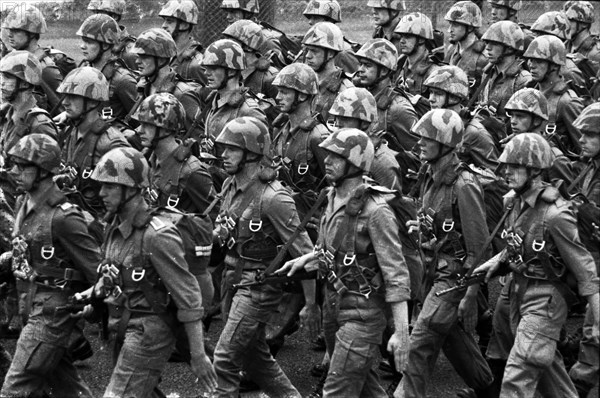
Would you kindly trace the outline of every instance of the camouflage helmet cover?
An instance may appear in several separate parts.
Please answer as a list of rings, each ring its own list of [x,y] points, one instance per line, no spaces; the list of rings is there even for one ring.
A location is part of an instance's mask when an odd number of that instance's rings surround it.
[[[522,30],[517,23],[510,21],[498,21],[490,26],[483,35],[481,39],[484,41],[488,41],[497,42],[514,49],[518,51],[523,51],[524,48],[525,36]]]
[[[33,85],[38,85],[41,83],[42,67],[36,56],[28,51],[24,50],[20,51],[12,51],[5,55],[0,61],[0,72],[9,74],[14,76],[21,80]]]
[[[193,25],[198,24],[199,12],[198,8],[193,0],[169,0],[163,7],[160,11],[159,14],[160,17],[170,17],[175,18]]]
[[[565,65],[566,57],[566,49],[564,44],[558,37],[551,35],[543,35],[533,40],[523,55],[524,58],[528,58],[537,59],[553,63],[559,65]]]
[[[126,147],[112,149],[103,155],[92,172],[91,179],[102,183],[117,184],[140,189],[149,187],[149,175],[150,169],[147,161],[141,152],[133,148]]]
[[[374,156],[374,146],[367,134],[360,130],[352,128],[343,128],[334,132],[318,145],[319,147],[336,154],[345,159],[351,164],[363,171],[368,172],[370,171]]]
[[[151,28],[141,33],[135,42],[133,47],[129,52],[136,54],[152,56],[162,58],[171,58],[177,56],[177,49],[173,38],[166,30],[159,28]]]
[[[512,10],[517,11],[521,8],[521,1],[523,0],[489,0],[489,2],[492,6],[501,7],[507,8]]]
[[[119,41],[120,29],[117,22],[109,16],[105,14],[95,14],[88,17],[82,24],[76,34],[79,36],[91,39],[101,43],[115,44]]]
[[[498,160],[500,163],[517,165],[539,169],[547,169],[552,166],[554,158],[552,150],[549,144],[542,135],[535,133],[523,133],[515,136],[508,142]]]
[[[60,167],[61,151],[58,143],[55,139],[48,135],[44,134],[33,133],[23,137],[9,150],[8,154],[9,158],[15,158],[27,163],[31,163],[53,174],[57,174]]]
[[[244,70],[246,66],[244,52],[241,46],[235,41],[228,39],[222,39],[214,42],[208,46],[204,53],[204,57],[200,64],[204,66],[214,66],[226,68],[234,70]]]
[[[445,65],[434,70],[424,82],[425,86],[444,91],[445,92],[456,96],[464,100],[468,98],[469,90],[469,84],[467,75],[462,68],[454,65]]]
[[[369,40],[356,52],[356,57],[360,59],[362,58],[371,61],[392,71],[397,70],[398,58],[398,52],[394,44],[386,39],[379,38]]]
[[[394,32],[400,34],[411,34],[429,40],[434,40],[432,21],[426,15],[418,12],[414,12],[403,16],[400,20],[395,29]]]
[[[352,87],[340,92],[334,101],[329,112],[331,115],[357,119],[367,122],[372,123],[376,121],[378,116],[377,109],[377,104],[373,95],[365,88]]]
[[[571,25],[565,13],[560,11],[549,11],[539,16],[538,18],[531,27],[531,30],[535,32],[540,32],[543,34],[555,35],[562,40],[571,40]]]
[[[339,27],[330,22],[319,22],[311,27],[305,35],[302,41],[302,45],[309,45],[337,51],[342,51],[344,48],[344,39],[343,34]]]
[[[261,26],[254,22],[249,20],[238,20],[227,27],[223,32],[223,34],[240,42],[244,45],[255,51],[259,51],[265,43],[264,35]]]
[[[464,128],[463,122],[459,114],[452,110],[446,109],[434,109],[427,112],[412,128],[412,132],[418,135],[435,141],[439,143],[452,148],[456,148],[462,139]]]
[[[577,117],[573,123],[573,127],[574,127],[584,133],[600,135],[600,102],[595,102],[584,109],[581,114]]]
[[[256,14],[260,12],[259,7],[258,0],[223,0],[221,7],[223,9],[236,9]]]
[[[339,4],[336,0],[311,0],[307,5],[302,15],[309,16],[321,16],[326,17],[337,23],[341,22],[341,8]]]
[[[586,1],[576,1],[571,3],[566,10],[566,12],[568,19],[580,22],[591,24],[594,22],[595,17],[594,12],[594,8],[590,2]]]
[[[318,92],[318,78],[316,73],[312,68],[305,64],[301,63],[293,63],[283,68],[276,76],[272,84],[278,87],[284,87],[295,90],[298,92],[310,95],[316,95]]]
[[[370,7],[377,8],[381,8],[393,10],[398,11],[402,11],[403,9],[401,0],[368,0],[367,6]]]
[[[44,17],[41,11],[33,5],[22,4],[22,5],[16,5],[7,15],[2,24],[2,28],[11,29],[17,29],[36,34],[44,34],[47,30],[47,25]],[[14,3],[18,4],[18,2]]]
[[[96,101],[108,101],[109,97],[109,84],[106,78],[102,72],[94,67],[85,66],[74,69],[70,72],[61,83],[56,92],[63,94],[78,95]]]
[[[116,14],[120,16],[124,14],[126,6],[125,0],[91,0],[88,5],[87,9],[91,11],[97,12],[99,11],[104,12],[108,12]]]
[[[477,28],[482,26],[482,14],[480,8],[476,4],[471,1],[459,1],[452,6],[447,13],[445,17],[445,20],[452,22],[458,23]]]
[[[227,123],[215,141],[216,144],[227,145],[239,148],[249,152],[264,156],[268,155],[271,145],[271,141],[268,129],[265,123],[254,117],[244,116],[232,120]]]
[[[548,120],[548,105],[547,100],[543,94],[539,90],[532,88],[523,88],[513,94],[505,105],[505,109],[507,112],[516,111],[526,112],[539,117],[544,120]]]
[[[132,117],[133,119],[175,132],[180,131],[183,127],[183,123],[186,114],[183,106],[179,100],[172,94],[163,92],[153,94],[144,99]]]

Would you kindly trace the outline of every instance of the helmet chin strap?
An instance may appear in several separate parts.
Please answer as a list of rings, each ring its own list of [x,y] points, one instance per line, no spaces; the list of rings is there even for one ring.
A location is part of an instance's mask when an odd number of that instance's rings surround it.
[[[360,176],[361,176],[365,173],[360,169],[355,167],[355,171],[351,173],[349,172],[350,166],[350,164],[346,161],[344,172],[342,176],[331,183],[332,186],[337,187],[347,179],[354,178]]]
[[[92,107],[88,107],[88,103],[89,99],[85,97],[83,97],[83,107],[84,109],[80,115],[75,118],[72,119],[72,121],[75,126],[79,126],[84,120],[86,115],[91,112],[98,109],[102,104],[102,103],[98,101],[98,105]]]
[[[110,45],[108,48],[104,49],[104,45],[107,43],[96,41],[99,45],[100,48],[99,49],[98,53],[94,58],[93,60],[89,61],[91,65],[93,65],[97,63],[101,58],[105,52],[110,50]]]
[[[514,190],[517,195],[521,195],[528,191],[531,188],[533,179],[540,175],[541,171],[537,172],[534,176],[532,169],[528,168],[527,171],[528,176],[527,179],[524,184],[520,187]]]
[[[327,49],[324,49],[325,53],[324,54],[324,60],[319,67],[314,71],[317,73],[319,73],[324,70],[328,63],[332,61],[334,59],[335,55],[331,57],[329,57],[331,50]]]
[[[134,198],[137,196],[135,193],[127,197],[126,195],[127,187],[128,186],[122,185],[121,188],[121,199],[119,204],[116,209],[115,213],[121,213],[121,210],[122,212],[124,206]]]

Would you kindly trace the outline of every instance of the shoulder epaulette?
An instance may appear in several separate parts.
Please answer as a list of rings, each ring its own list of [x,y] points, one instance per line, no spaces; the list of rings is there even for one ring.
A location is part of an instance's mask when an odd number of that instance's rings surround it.
[[[165,223],[157,217],[155,216],[150,220],[150,225],[155,229],[153,230],[158,231],[166,227],[168,225]]]
[[[66,211],[70,209],[75,206],[72,203],[68,202],[64,202],[58,206],[62,209],[60,210]]]

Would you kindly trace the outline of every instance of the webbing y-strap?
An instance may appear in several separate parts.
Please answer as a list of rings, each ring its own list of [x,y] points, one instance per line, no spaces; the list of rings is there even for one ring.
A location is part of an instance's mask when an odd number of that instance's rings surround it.
[[[208,216],[210,213],[214,208],[223,198],[233,181],[233,179],[229,178],[223,186],[221,190],[222,191],[217,194],[216,194],[214,198],[207,208],[204,211],[201,215],[203,217]]]
[[[567,193],[571,194],[571,192],[577,185],[589,172],[593,167],[594,166],[592,161],[590,161],[586,166],[571,183],[567,188]]]

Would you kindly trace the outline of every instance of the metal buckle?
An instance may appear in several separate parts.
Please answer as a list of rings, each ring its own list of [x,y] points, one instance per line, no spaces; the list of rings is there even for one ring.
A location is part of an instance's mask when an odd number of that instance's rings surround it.
[[[134,268],[132,271],[131,277],[134,282],[138,282],[144,278],[145,274],[145,269]]]
[[[509,235],[507,230],[505,229],[503,229],[500,236],[502,240],[503,239],[506,239],[508,235]]]
[[[113,289],[112,290],[111,294],[116,298],[120,297],[123,292],[119,285],[115,285]]]
[[[229,231],[233,230],[235,228],[236,224],[235,220],[231,217],[225,217],[225,221],[226,227]]]
[[[48,260],[52,258],[54,254],[54,247],[52,246],[43,246],[40,251],[41,256],[44,260]]]
[[[249,228],[251,232],[258,232],[262,227],[262,220],[260,220],[257,222],[253,220],[250,220],[249,224]]]
[[[65,281],[73,280],[74,269],[70,268],[65,268],[63,277]]]
[[[551,135],[553,135],[556,131],[556,124],[554,123],[548,123],[546,126],[545,130],[546,134]]]
[[[82,171],[81,176],[84,179],[89,179],[91,176],[93,172],[93,170],[89,168],[87,168]]]
[[[446,233],[450,232],[454,229],[454,225],[455,225],[454,221],[450,219],[445,219],[442,225],[442,230]]]
[[[111,119],[113,116],[113,111],[111,107],[103,107],[101,111],[101,115],[102,119],[107,120]]]
[[[349,255],[348,252],[344,257],[343,261],[343,265],[345,266],[349,266],[353,264],[355,262],[356,258],[356,254]]]
[[[532,247],[533,251],[538,252],[542,251],[544,249],[546,241],[544,240],[543,240],[540,242],[539,242],[535,240],[532,243]]]
[[[236,240],[232,237],[231,236],[227,242],[227,247],[230,251],[232,249],[236,242]]]
[[[179,196],[174,194],[172,194],[168,197],[167,202],[167,207],[175,208],[178,204],[179,200]]]
[[[301,163],[303,164],[299,164],[298,167],[297,171],[299,175],[304,175],[308,172],[309,168],[309,165],[305,163]]]
[[[61,279],[57,280],[55,278],[54,282],[54,286],[62,290],[63,288],[64,290],[66,286],[68,282],[69,281],[65,279]]]
[[[329,270],[329,271],[327,275],[327,279],[329,283],[333,284],[338,278],[336,274],[333,270]]]

